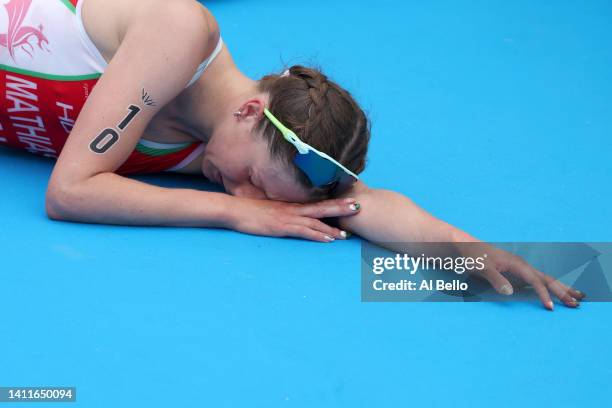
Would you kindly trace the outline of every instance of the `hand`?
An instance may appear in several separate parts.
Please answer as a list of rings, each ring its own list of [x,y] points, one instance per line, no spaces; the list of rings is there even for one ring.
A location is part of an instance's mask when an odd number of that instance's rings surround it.
[[[321,201],[316,203],[302,204],[289,203],[276,201],[241,198],[237,198],[239,207],[234,208],[233,222],[229,225],[235,230],[251,234],[279,237],[293,237],[322,242],[331,242],[337,239],[346,239],[349,235],[344,231],[330,226],[319,220],[321,218],[351,216],[359,213],[360,206],[355,199],[347,198]]]
[[[566,285],[554,278],[536,269],[520,257],[510,253],[485,244],[487,247],[487,259],[484,270],[476,274],[487,280],[500,294],[510,295],[514,292],[512,285],[502,273],[506,273],[518,278],[526,284],[531,285],[538,295],[543,305],[549,310],[553,310],[553,304],[549,292],[551,292],[568,307],[574,308],[579,306],[579,302],[585,297],[585,294]]]

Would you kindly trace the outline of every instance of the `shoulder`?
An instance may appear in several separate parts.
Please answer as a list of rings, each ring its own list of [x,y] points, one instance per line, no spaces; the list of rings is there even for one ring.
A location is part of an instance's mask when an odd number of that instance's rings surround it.
[[[177,43],[177,46],[186,45],[192,46],[212,42],[218,35],[218,25],[210,12],[195,0],[149,0],[139,2],[132,12],[130,19],[124,31],[125,36],[132,31],[141,32],[145,35],[168,37],[185,43]]]
[[[171,41],[175,41],[178,46],[186,46],[204,48],[202,55],[206,55],[211,43],[215,43],[219,35],[219,27],[211,12],[195,0],[87,0],[83,7],[83,17],[85,26],[92,39],[106,58],[110,60],[128,34],[137,35],[144,38],[143,46],[155,46],[154,41],[161,36]],[[147,36],[152,40],[147,42]]]
[[[167,23],[168,26],[157,28],[168,30],[168,34],[172,31],[191,30],[200,32],[211,29],[213,19],[211,14],[205,7],[195,0],[149,0],[137,2],[132,9],[128,23],[133,26],[143,22],[151,21]]]

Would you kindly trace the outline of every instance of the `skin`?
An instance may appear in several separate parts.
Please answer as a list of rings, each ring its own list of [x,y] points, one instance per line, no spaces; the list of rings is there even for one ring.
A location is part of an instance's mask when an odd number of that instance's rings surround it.
[[[350,231],[374,242],[480,242],[473,237],[430,215],[404,196],[391,191],[370,188],[360,181],[339,199],[311,203],[307,191],[298,185],[291,170],[269,156],[267,143],[252,129],[261,119],[269,97],[257,90],[257,82],[245,76],[234,63],[226,45],[204,74],[194,85],[185,89],[198,64],[212,52],[219,38],[219,27],[211,13],[193,0],[87,0],[83,9],[83,19],[87,31],[109,65],[88,99],[56,164],[49,183],[46,200],[47,213],[51,219],[126,225],[157,225],[228,228],[251,234],[274,236],[290,236],[325,242],[346,238],[343,231]],[[113,172],[125,161],[141,137],[153,141],[170,143],[201,140],[207,144],[204,153],[182,172],[202,175],[214,182],[221,183],[229,194],[157,187],[117,175]],[[552,310],[551,292],[567,306],[576,307],[583,295],[536,270],[520,259],[506,252],[487,246],[490,254],[486,270],[481,274],[501,293],[512,294],[512,287],[501,272],[514,274],[534,287],[545,307]],[[129,105],[136,105],[142,109],[120,134],[120,138],[106,153],[97,154],[88,147],[103,128],[113,128],[124,119]],[[143,88],[155,102],[155,106],[146,106],[140,98]],[[328,217],[339,217],[339,228],[332,227],[319,220]],[[172,30],[159,30],[155,27],[172,27]]]

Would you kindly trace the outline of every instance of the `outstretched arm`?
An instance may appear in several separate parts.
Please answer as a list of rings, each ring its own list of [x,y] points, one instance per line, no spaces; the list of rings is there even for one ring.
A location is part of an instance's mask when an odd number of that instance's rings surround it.
[[[554,307],[548,291],[555,295],[568,307],[577,307],[584,294],[565,285],[553,278],[537,270],[520,258],[507,252],[491,246],[441,220],[436,218],[419,207],[408,198],[398,193],[386,190],[368,188],[364,183],[360,182],[347,194],[357,199],[361,206],[360,213],[355,216],[342,218],[339,222],[341,228],[356,234],[372,242],[377,243],[397,252],[408,252],[419,250],[418,243],[425,242],[449,243],[449,247],[462,253],[474,247],[463,245],[452,245],[456,243],[472,242],[484,247],[489,255],[485,269],[481,274],[499,293],[510,295],[514,292],[512,286],[502,273],[506,272],[514,275],[533,287],[545,307],[551,311]]]

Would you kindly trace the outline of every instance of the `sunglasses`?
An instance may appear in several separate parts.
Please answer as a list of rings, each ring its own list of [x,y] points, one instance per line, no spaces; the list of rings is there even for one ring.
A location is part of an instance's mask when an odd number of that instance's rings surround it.
[[[352,186],[360,178],[341,164],[323,152],[321,152],[300,140],[296,134],[281,123],[268,109],[264,109],[264,113],[268,119],[272,122],[281,133],[285,139],[297,149],[296,155],[293,161],[296,166],[304,172],[309,179],[313,186],[322,188],[327,187],[331,187],[331,192],[338,193],[342,193]]]

